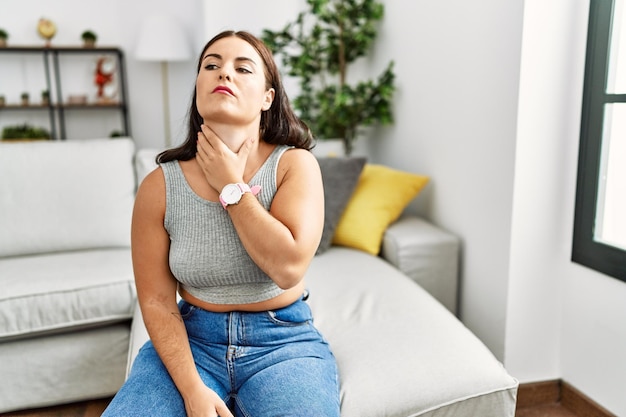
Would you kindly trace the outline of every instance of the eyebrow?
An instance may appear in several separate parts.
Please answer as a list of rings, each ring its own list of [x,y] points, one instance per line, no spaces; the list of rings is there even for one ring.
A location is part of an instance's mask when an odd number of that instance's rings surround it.
[[[252,59],[247,57],[238,57],[234,59],[236,60],[234,61],[241,62],[249,62],[256,66],[256,62]],[[213,57],[222,60],[223,58],[220,54],[214,53],[208,53],[203,57],[202,61],[210,57]]]

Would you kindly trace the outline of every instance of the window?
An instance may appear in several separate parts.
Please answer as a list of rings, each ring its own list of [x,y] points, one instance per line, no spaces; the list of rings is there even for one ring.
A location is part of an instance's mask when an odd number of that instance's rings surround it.
[[[578,169],[572,260],[576,262],[626,282],[626,0],[591,0],[589,20]]]

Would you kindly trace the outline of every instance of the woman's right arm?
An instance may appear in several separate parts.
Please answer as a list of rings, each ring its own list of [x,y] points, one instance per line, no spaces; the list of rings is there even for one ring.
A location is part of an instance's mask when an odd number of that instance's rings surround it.
[[[165,183],[162,169],[159,167],[147,176],[138,189],[133,212],[131,234],[132,259],[138,298],[145,325],[153,344],[184,400],[188,416],[200,415],[232,417],[225,404],[214,392],[204,385],[194,363],[185,327],[179,312],[176,299],[177,283],[169,268],[169,236],[164,227],[165,207]]]

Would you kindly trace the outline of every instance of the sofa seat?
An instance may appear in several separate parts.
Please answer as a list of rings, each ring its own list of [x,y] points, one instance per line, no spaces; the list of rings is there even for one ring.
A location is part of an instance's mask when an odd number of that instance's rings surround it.
[[[311,307],[316,325],[328,342],[337,360],[340,380],[341,417],[514,417],[518,383],[480,340],[467,329],[441,302],[381,256],[374,256],[359,250],[337,246],[333,246],[322,254],[315,256],[305,278],[309,292],[308,302]],[[139,307],[133,319],[129,357],[129,370],[138,351],[148,338]],[[422,222],[408,217],[396,224],[395,235],[401,237],[405,231],[419,229]],[[419,258],[422,251],[416,246],[410,254],[407,248],[415,245],[414,238],[407,242],[396,241],[406,256]],[[447,235],[439,231],[430,238],[440,235],[442,243],[448,240]],[[430,254],[421,261],[432,262],[434,258]]]
[[[15,257],[3,259],[0,263],[0,287],[4,289],[0,295],[0,342],[26,337],[30,338],[40,334],[75,330],[131,319],[134,306],[135,291],[130,252],[129,248],[105,249],[65,252],[24,257]]]
[[[338,362],[341,384],[341,417],[473,416],[488,417],[514,417],[518,381],[510,376],[484,344],[477,338],[448,310],[431,295],[401,272],[380,258],[349,248],[334,247],[314,259],[306,278],[310,292],[309,303],[313,311],[316,325],[329,342]]]
[[[131,138],[103,139],[0,143],[0,289],[0,412],[39,407],[114,395],[124,380],[131,319],[135,301],[134,281],[130,251],[130,224],[136,186],[134,167],[135,146]]]

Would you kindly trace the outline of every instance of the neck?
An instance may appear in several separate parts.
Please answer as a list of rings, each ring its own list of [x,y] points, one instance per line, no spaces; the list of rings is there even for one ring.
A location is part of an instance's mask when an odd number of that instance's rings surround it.
[[[211,128],[222,141],[234,152],[238,152],[242,145],[247,139],[256,138],[258,143],[259,132],[258,127],[250,126],[239,126],[231,124],[223,124],[205,120],[204,123]]]

